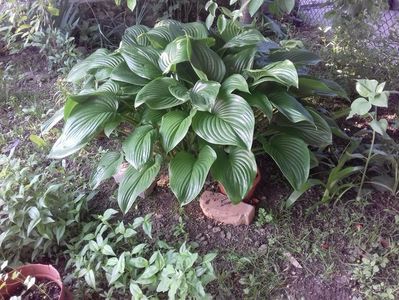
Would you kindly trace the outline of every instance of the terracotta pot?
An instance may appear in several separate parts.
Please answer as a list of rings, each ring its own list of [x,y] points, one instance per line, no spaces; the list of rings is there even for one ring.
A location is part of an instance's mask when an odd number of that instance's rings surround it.
[[[31,276],[40,279],[46,279],[56,283],[61,289],[60,295],[58,299],[63,300],[72,300],[72,296],[70,292],[65,288],[61,280],[60,274],[54,267],[50,265],[36,264],[28,264],[15,269],[17,271],[20,273],[17,279],[11,279],[11,275],[14,271],[9,273],[8,279],[6,281],[4,287],[0,289],[0,298],[7,296],[13,296],[23,284],[24,281],[27,276]],[[0,287],[2,283],[0,280]]]
[[[251,204],[257,204],[257,202],[252,199],[257,187],[261,180],[261,177],[259,169],[258,170],[252,187],[247,194],[243,200],[245,202]],[[226,192],[222,184],[220,183],[218,183],[219,188],[221,193],[222,193],[226,195]]]

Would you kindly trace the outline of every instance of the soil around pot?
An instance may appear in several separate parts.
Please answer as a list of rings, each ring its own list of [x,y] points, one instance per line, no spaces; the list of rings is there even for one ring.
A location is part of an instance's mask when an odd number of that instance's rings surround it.
[[[22,287],[11,296],[20,296],[24,300],[56,300],[60,298],[61,294],[61,289],[58,284],[50,280],[44,279],[36,279],[34,284],[31,288],[27,290],[25,286],[20,286]]]

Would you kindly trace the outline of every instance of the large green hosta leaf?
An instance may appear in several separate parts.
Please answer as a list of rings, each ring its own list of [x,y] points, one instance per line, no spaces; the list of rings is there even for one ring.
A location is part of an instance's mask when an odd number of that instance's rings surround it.
[[[156,135],[156,130],[150,125],[145,125],[135,129],[134,131],[127,139],[123,144],[123,152],[124,150],[126,160],[136,169],[140,169],[140,167],[146,163],[150,158],[152,154],[152,149]]]
[[[345,91],[341,86],[336,83],[332,81],[323,79],[319,79],[309,76],[299,76],[299,85],[298,89],[293,89],[293,92],[300,97],[306,97],[315,95],[335,97],[338,96],[345,98],[347,98],[347,95]]]
[[[126,29],[122,38],[122,47],[127,46],[136,46],[134,45],[148,46],[149,42],[147,38],[143,34],[147,32],[150,29],[146,26],[142,25],[135,25]]]
[[[220,83],[212,81],[203,81],[199,80],[201,81],[197,81],[193,88],[191,89],[190,94],[191,100],[194,107],[201,111],[209,111],[213,108],[221,86]]]
[[[239,52],[238,53],[226,55],[223,59],[227,69],[227,73],[230,74],[239,74],[243,72],[244,70],[251,69],[254,63],[255,55],[257,51],[256,47],[247,47],[249,48],[245,48]]]
[[[130,46],[121,48],[121,53],[128,66],[132,72],[143,78],[150,79],[154,79],[162,75],[162,73],[158,65],[158,60],[160,56],[160,51],[148,46],[148,47],[141,46],[135,45],[137,46]]]
[[[204,24],[199,22],[193,22],[189,23],[181,24],[183,30],[186,34],[188,36],[197,39],[203,39],[208,37],[209,36],[209,32],[208,30]]]
[[[228,42],[236,36],[240,35],[244,30],[244,28],[237,21],[229,19],[224,18],[224,21],[221,14],[218,18],[222,20],[219,22],[218,20],[218,26],[219,32],[222,38],[225,42]]]
[[[97,90],[93,89],[86,89],[82,90],[79,94],[75,95],[69,95],[68,98],[78,103],[84,103],[91,100],[95,99],[104,94],[114,94],[114,95],[118,94],[118,93],[120,89],[120,85],[116,82],[110,79],[100,85]]]
[[[169,108],[180,105],[187,101],[189,98],[180,97],[185,93],[183,92],[188,93],[188,90],[180,83],[174,79],[166,77],[161,77],[163,78],[158,78],[150,82],[142,88],[136,97],[135,104],[136,108],[145,103],[149,108],[157,110]]]
[[[301,103],[289,94],[285,92],[276,92],[268,95],[269,99],[278,110],[292,122],[294,123],[303,121],[307,121],[313,123],[313,119],[311,115]]]
[[[247,149],[251,148],[253,140],[254,124],[255,122],[253,112],[251,108],[245,100],[239,96],[232,94],[223,96],[223,98],[218,98],[211,112],[199,112],[194,116],[192,126],[197,135],[209,142],[214,144],[240,146]]]
[[[102,95],[92,101],[85,103],[76,105],[73,109],[67,120],[62,133],[58,140],[55,143],[49,155],[52,158],[63,158],[81,149],[103,128],[104,124],[115,117],[118,107],[118,102],[114,96],[110,95]]]
[[[90,179],[90,185],[92,189],[96,189],[100,185],[102,181],[112,177],[117,171],[123,160],[123,155],[118,152],[109,152],[104,154],[99,163],[97,167],[93,173]]]
[[[124,61],[123,63],[119,64],[112,72],[110,75],[110,79],[112,80],[126,83],[139,86],[143,86],[149,82],[149,80],[141,77],[131,71],[128,66]]]
[[[301,49],[293,49],[288,51],[284,50],[279,50],[271,53],[268,57],[268,61],[271,62],[276,62],[284,60],[289,60],[294,63],[294,64],[299,66],[304,65],[314,65],[318,64],[321,60],[320,57],[313,53],[307,50]]]
[[[222,88],[225,93],[229,94],[236,90],[247,93],[251,93],[249,91],[248,84],[246,80],[242,75],[238,74],[234,74],[226,78],[222,84]]]
[[[209,80],[213,81],[222,82],[226,72],[226,68],[224,63],[218,54],[209,48],[204,41],[198,40],[191,40],[191,47],[192,51],[190,57],[190,61],[194,69],[198,76],[202,80]]]
[[[298,74],[296,70],[295,66],[289,59],[284,61],[278,62],[270,64],[261,69],[251,70],[247,71],[250,76],[254,79],[253,85],[257,85],[263,82],[272,81],[277,82],[286,86],[289,87],[291,86],[298,87]]]
[[[291,185],[296,190],[300,190],[307,180],[309,175],[310,165],[310,155],[306,144],[302,139],[284,134],[280,134],[274,136],[267,141],[263,143],[264,150],[271,156]]]
[[[214,178],[222,184],[230,200],[234,203],[239,203],[243,200],[251,188],[257,173],[257,166],[254,155],[251,151],[242,149],[235,147],[230,147],[228,154],[223,151],[217,153],[218,157],[213,166],[211,171]]]
[[[175,40],[167,45],[167,46],[161,55],[158,62],[160,67],[164,73],[168,73],[171,70],[172,66],[182,62],[190,60],[191,48],[191,43],[189,38],[185,37],[180,37]]]
[[[276,122],[277,126],[274,126],[273,129],[286,133],[292,136],[301,138],[308,144],[317,147],[324,147],[328,145],[332,144],[332,134],[330,126],[327,123],[316,111],[309,107],[308,110],[312,116],[315,124],[313,124],[307,121],[292,123],[283,117],[277,118],[275,122]]]
[[[224,48],[235,48],[251,46],[258,44],[258,43],[266,40],[264,36],[257,30],[256,29],[252,29],[243,32],[240,34],[230,39],[223,47]]]
[[[185,34],[179,22],[176,22],[172,20],[164,20],[167,22],[160,22],[152,29],[148,31],[145,35],[150,41],[152,45],[156,48],[163,49],[171,42],[180,36],[184,36]]]
[[[147,189],[148,189],[155,179],[161,167],[162,159],[158,154],[155,159],[146,163],[140,170],[137,170],[131,166],[127,170],[118,190],[118,202],[119,206],[124,214],[127,213],[132,206],[139,195]]]
[[[88,57],[74,66],[69,73],[67,79],[68,82],[76,82],[82,79],[87,75],[89,71],[94,70],[100,68],[108,68],[112,69],[114,68],[123,61],[122,57],[117,54],[110,54],[108,50],[104,49],[98,49],[92,54]]]
[[[199,151],[198,159],[191,154],[186,152],[179,152],[171,161],[169,166],[170,186],[172,191],[182,205],[188,204],[190,202],[199,194],[204,184],[209,171],[217,156],[214,150],[210,146],[206,146]]]
[[[188,115],[185,111],[171,111],[163,116],[160,127],[160,134],[162,138],[162,143],[165,151],[169,152],[175,148],[178,143],[185,137],[191,125],[193,115],[196,113],[194,111]]]
[[[247,95],[245,98],[251,106],[259,108],[266,116],[269,120],[269,121],[272,119],[273,115],[273,107],[267,96],[260,92],[254,92],[250,95]]]

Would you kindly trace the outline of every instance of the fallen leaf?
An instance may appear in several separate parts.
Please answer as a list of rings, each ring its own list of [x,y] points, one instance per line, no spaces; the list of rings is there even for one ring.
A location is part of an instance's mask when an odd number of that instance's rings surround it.
[[[301,269],[303,268],[300,264],[296,259],[296,258],[293,257],[291,253],[287,252],[285,252],[284,255],[292,265],[296,268]]]

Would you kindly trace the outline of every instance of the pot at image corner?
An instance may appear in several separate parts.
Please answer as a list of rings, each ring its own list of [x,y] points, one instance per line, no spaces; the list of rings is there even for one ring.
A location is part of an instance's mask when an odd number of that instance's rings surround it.
[[[61,290],[59,300],[73,300],[71,293],[65,288],[63,284],[59,273],[54,267],[50,265],[36,264],[29,264],[17,268],[13,271],[9,273],[8,279],[5,281],[5,285],[0,289],[0,299],[12,296],[22,287],[24,281],[27,276],[31,276],[40,279],[46,279],[51,281],[55,283],[59,286]],[[17,279],[12,279],[11,273],[16,271],[20,273]],[[1,287],[3,282],[0,279],[0,285]]]
[[[261,174],[258,167],[256,176],[253,184],[251,188],[243,200],[243,202],[250,204],[255,205],[258,203],[254,201],[253,200],[253,196],[255,192],[257,187],[261,180]],[[227,195],[227,194],[223,186],[219,181],[218,184],[221,193],[225,195]]]

